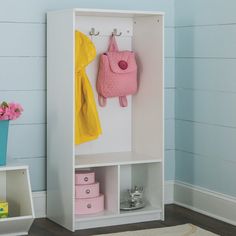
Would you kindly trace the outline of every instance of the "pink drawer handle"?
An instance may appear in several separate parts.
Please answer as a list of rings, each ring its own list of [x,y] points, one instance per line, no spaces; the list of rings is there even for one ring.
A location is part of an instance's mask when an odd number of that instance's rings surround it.
[[[86,194],[90,194],[90,190],[88,188],[86,191]]]
[[[85,177],[84,180],[86,183],[88,181],[88,177]]]
[[[89,209],[93,206],[91,204],[87,204],[87,208]]]

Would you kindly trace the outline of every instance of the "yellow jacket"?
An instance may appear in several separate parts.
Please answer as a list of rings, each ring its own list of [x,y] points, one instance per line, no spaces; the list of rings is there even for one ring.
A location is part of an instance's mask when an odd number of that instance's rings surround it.
[[[82,33],[76,30],[75,35],[75,144],[79,144],[93,140],[97,138],[102,132],[98,114],[91,85],[85,71],[87,65],[95,59],[96,55],[96,50],[94,45],[88,37]]]

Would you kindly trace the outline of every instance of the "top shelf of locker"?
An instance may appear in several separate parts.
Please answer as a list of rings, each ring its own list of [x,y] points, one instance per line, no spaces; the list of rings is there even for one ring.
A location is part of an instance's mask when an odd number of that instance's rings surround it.
[[[103,9],[90,9],[76,8],[72,10],[76,11],[75,12],[75,14],[81,15],[85,15],[102,16],[110,16],[115,17],[113,16],[120,17],[129,17],[144,16],[148,16],[155,15],[157,16],[164,15],[164,12],[152,11],[137,11],[121,10]]]
[[[104,9],[98,9],[80,8],[75,8],[73,9],[62,10],[54,11],[49,11],[48,14],[52,13],[63,12],[69,11],[74,12],[75,15],[85,16],[89,16],[114,17],[132,17],[130,18],[136,17],[155,16],[164,16],[165,14],[164,12],[156,11],[144,11],[126,10],[122,10]]]

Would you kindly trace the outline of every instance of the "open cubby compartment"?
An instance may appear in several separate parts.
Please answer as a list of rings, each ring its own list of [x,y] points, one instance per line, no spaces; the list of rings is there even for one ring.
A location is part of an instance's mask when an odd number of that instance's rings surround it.
[[[97,58],[87,66],[86,71],[94,92],[102,128],[102,135],[96,140],[79,145],[75,145],[76,165],[85,162],[92,164],[100,162],[101,165],[126,163],[151,161],[155,160],[162,159],[163,141],[163,21],[163,15],[127,14],[110,14],[105,12],[103,14],[80,12],[75,12],[75,28],[88,36],[92,27],[101,33],[97,36],[90,37],[96,48],[97,54]],[[127,96],[128,100],[128,106],[124,108],[120,107],[118,98],[108,98],[106,107],[100,107],[98,103],[96,84],[99,67],[99,61],[100,55],[108,50],[109,38],[115,27],[122,35],[116,38],[120,50],[133,50],[136,54],[138,69],[138,80],[139,88],[137,93],[133,96]]]
[[[100,193],[104,195],[104,211],[100,213],[83,215],[76,215],[76,217],[77,221],[81,221],[93,218],[101,218],[101,217],[105,218],[118,214],[119,212],[118,195],[119,197],[118,191],[119,187],[118,180],[118,166],[107,166],[103,167],[95,167],[83,169],[76,169],[76,171],[83,170],[95,171],[95,176],[96,182],[99,182],[100,186]]]
[[[7,201],[9,205],[9,217],[0,219],[0,235],[27,235],[34,218],[34,214],[31,189],[30,183],[28,167],[0,167],[0,201]]]
[[[120,202],[127,200],[129,195],[127,190],[135,187],[135,186],[139,187],[143,187],[144,191],[144,197],[145,207],[140,209],[127,211],[123,210],[119,210],[121,214],[138,214],[142,213],[155,212],[159,215],[162,211],[163,197],[163,192],[162,188],[163,184],[162,171],[162,163],[157,162],[155,163],[137,164],[125,165],[121,166],[120,171]]]

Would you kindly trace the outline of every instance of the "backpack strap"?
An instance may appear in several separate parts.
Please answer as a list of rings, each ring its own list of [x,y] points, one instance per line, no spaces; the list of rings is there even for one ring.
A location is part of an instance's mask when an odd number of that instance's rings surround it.
[[[113,34],[110,38],[109,46],[108,51],[110,52],[114,52],[119,51],[117,43],[114,35]]]
[[[99,95],[98,96],[98,102],[101,107],[105,107],[107,103],[107,98],[103,97],[105,96]]]
[[[119,98],[119,102],[121,107],[127,107],[128,105],[127,97],[125,96],[120,96]],[[102,95],[98,95],[98,102],[101,107],[105,107],[107,103],[107,98],[103,97]]]
[[[127,97],[125,96],[120,96],[119,98],[119,102],[121,107],[127,107],[128,105]]]

